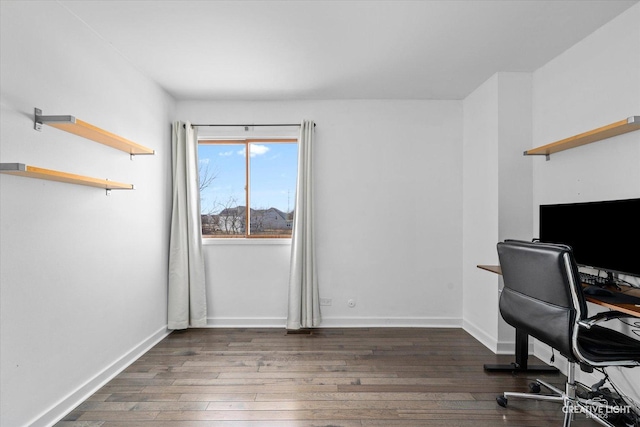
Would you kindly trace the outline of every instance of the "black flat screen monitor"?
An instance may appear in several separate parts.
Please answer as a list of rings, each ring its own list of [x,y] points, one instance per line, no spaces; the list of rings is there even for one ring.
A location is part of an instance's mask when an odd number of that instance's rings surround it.
[[[640,199],[628,199],[607,201],[565,204],[540,205],[540,232],[539,237],[542,242],[567,244],[572,247],[577,264],[605,271],[609,273],[618,273],[640,277]]]

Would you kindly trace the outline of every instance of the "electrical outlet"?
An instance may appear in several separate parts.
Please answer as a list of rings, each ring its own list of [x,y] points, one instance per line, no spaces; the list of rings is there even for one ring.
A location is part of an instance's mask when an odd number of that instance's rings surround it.
[[[332,304],[332,299],[330,298],[320,298],[320,305],[323,306],[331,306]]]

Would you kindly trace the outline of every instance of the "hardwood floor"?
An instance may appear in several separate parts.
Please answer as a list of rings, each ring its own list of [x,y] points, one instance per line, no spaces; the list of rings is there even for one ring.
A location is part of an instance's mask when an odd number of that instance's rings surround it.
[[[282,329],[191,329],[184,332],[174,332],[60,421],[55,427],[294,427],[372,427],[449,426],[453,427],[534,426],[560,426],[562,422],[561,406],[553,403],[511,400],[507,409],[498,406],[494,398],[503,391],[528,391],[528,384],[538,376],[563,389],[564,376],[556,374],[539,376],[529,374],[487,373],[483,371],[483,363],[509,363],[514,357],[495,355],[461,329],[384,328],[320,329],[310,335],[288,334]],[[597,426],[580,414],[573,426]]]

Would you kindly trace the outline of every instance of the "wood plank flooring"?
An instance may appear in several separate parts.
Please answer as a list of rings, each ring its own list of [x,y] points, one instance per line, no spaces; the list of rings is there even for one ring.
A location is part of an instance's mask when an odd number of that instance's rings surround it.
[[[510,363],[513,356],[496,356],[462,329],[412,328],[352,328],[346,329],[320,329],[310,335],[288,334],[282,329],[192,329],[182,332],[174,332],[60,421],[55,427],[270,427],[397,427],[430,426],[437,427],[562,426],[561,406],[553,403],[511,400],[507,409],[498,406],[494,398],[503,391],[528,391],[528,384],[538,376],[563,389],[564,376],[558,374],[540,375],[483,372],[483,363]],[[597,426],[595,422],[579,415],[573,426]]]

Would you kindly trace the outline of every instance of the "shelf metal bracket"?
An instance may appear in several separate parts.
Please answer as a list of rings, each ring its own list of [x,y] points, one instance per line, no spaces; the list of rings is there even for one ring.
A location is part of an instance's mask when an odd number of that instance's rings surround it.
[[[26,165],[21,163],[0,163],[0,171],[10,171],[25,172],[26,170]]]
[[[42,110],[38,108],[34,108],[34,129],[38,131],[42,131],[42,125],[48,123],[67,123],[76,124],[76,118],[71,115],[60,115],[42,116]]]
[[[550,153],[530,154],[526,149],[523,153],[524,156],[545,156],[546,161],[549,161],[550,159]]]
[[[111,192],[114,190],[121,190],[124,188],[105,188],[106,196],[111,196]],[[135,190],[135,186],[133,185],[132,184],[130,190]],[[109,181],[108,177],[105,181]]]

